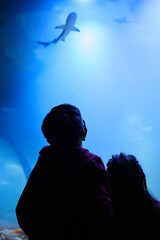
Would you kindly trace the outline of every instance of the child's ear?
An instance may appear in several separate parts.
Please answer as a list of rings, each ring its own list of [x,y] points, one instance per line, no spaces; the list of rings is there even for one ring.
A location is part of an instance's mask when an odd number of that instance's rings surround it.
[[[84,119],[83,121],[83,128],[82,137],[82,141],[86,141],[85,140],[87,134],[87,130],[86,125]]]
[[[85,121],[83,119],[83,124],[84,128],[85,136],[87,135],[87,130]]]

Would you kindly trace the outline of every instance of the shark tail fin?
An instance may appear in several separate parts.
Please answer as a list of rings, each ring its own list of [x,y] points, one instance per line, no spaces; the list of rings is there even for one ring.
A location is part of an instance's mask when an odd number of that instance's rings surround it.
[[[37,41],[37,43],[43,45],[44,47],[48,47],[52,42],[53,41],[49,42],[45,42]]]

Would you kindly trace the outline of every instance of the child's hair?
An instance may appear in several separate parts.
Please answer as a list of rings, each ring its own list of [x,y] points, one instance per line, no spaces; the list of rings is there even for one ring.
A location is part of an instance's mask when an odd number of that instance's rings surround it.
[[[107,162],[107,179],[109,190],[113,204],[117,211],[126,209],[127,214],[138,215],[138,214],[143,215],[144,211],[159,212],[159,207],[157,204],[157,202],[152,195],[148,190],[147,186],[146,179],[144,172],[141,166],[135,156],[131,155],[127,155],[123,153],[119,155],[113,155],[111,159]]]
[[[82,137],[82,134],[87,131],[79,109],[76,107],[72,105],[68,104],[63,104],[52,108],[51,110],[46,116],[43,121],[41,129],[45,137],[50,144],[65,145],[77,145]]]
[[[146,192],[147,189],[146,178],[142,168],[134,155],[127,155],[123,153],[119,154],[121,155],[114,155],[111,157],[113,158],[108,161],[107,165],[107,169],[108,173],[110,176],[111,183],[112,185],[112,189],[116,189],[115,188],[119,191],[121,191],[120,187],[124,188],[124,186],[126,187],[125,191],[128,190],[128,192],[133,191],[133,188],[137,193],[137,191]],[[118,185],[118,190],[117,188]]]
[[[160,209],[160,204],[152,195],[148,190],[145,175],[142,168],[134,155],[127,155],[123,153],[119,155],[115,155],[108,161],[107,166],[107,180],[108,188],[112,203],[113,210],[116,217],[116,224],[118,235],[118,239],[125,238],[123,239],[128,239],[128,235],[130,239],[159,239]],[[123,235],[121,237],[119,233]]]

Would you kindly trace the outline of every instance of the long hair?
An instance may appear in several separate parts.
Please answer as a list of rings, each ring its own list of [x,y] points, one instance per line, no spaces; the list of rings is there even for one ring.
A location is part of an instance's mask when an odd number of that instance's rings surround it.
[[[135,234],[137,230],[133,227],[139,228],[138,233],[143,235],[145,240],[146,235],[151,236],[154,228],[155,221],[160,218],[160,206],[158,202],[152,195],[147,188],[146,177],[142,168],[135,156],[131,155],[127,155],[123,153],[119,155],[115,155],[108,161],[107,166],[107,178],[108,190],[112,201],[113,209],[115,216],[125,222],[127,226],[131,227],[131,228]],[[146,239],[152,239],[152,237]],[[121,226],[121,223],[118,224]]]

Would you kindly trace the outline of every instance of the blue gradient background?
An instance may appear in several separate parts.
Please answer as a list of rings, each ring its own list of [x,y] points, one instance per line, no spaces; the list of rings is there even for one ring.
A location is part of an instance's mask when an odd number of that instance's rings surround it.
[[[106,164],[111,155],[122,152],[135,155],[144,169],[149,187],[156,197],[160,200],[160,190],[159,186],[160,180],[160,165],[159,161],[160,155],[160,113],[159,109],[160,97],[160,13],[160,0],[78,0],[62,1],[37,0],[33,1],[19,0],[11,1],[7,0],[1,4],[0,17],[0,143],[0,226],[17,225],[15,213],[15,208],[19,197],[24,187],[29,174],[37,160],[39,151],[46,143],[41,132],[41,124],[44,117],[53,106],[63,103],[70,103],[79,107],[86,122],[88,130],[88,136],[83,146],[101,157]],[[80,33],[76,32],[71,32],[64,42],[59,42],[46,48],[37,44],[37,41],[50,41],[59,36],[61,30],[55,29],[55,26],[64,24],[69,13],[73,11],[77,13],[76,27],[80,29]]]

